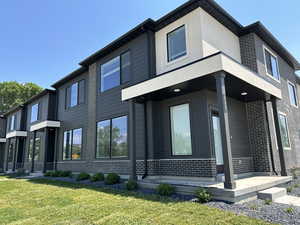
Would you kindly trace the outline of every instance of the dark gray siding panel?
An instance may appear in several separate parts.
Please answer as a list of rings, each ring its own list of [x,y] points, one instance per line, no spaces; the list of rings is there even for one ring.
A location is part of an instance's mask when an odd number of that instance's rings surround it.
[[[6,133],[6,119],[2,118],[0,118],[0,138],[3,137],[5,137]]]

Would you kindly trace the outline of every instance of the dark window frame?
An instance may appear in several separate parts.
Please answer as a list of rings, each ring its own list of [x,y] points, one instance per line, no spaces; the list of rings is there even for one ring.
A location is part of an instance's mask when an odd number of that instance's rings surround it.
[[[95,159],[98,160],[109,160],[124,159],[129,159],[129,150],[128,146],[129,142],[129,122],[128,115],[126,114],[121,114],[123,115],[116,116],[112,118],[109,118],[101,120],[97,122],[96,123],[96,144]],[[123,118],[121,117],[126,117],[127,127],[127,141],[126,139],[127,145],[127,156],[112,156],[112,122],[113,120],[119,118]],[[110,140],[109,153],[109,157],[97,157],[98,145],[97,147],[98,131],[98,124],[105,121],[109,121],[110,127]]]
[[[66,110],[75,108],[81,105],[85,104],[86,100],[86,79],[84,78],[79,80],[75,82],[74,82],[66,87],[65,90],[65,108]],[[71,106],[71,100],[72,86],[74,85],[77,84],[77,104],[73,106]],[[84,82],[84,100],[85,101],[81,102],[79,101],[80,91],[80,82]],[[69,91],[69,95],[68,97],[68,93]]]
[[[83,128],[73,128],[75,129],[65,130],[64,129],[63,136],[63,146],[62,157],[62,161],[80,161],[84,160],[82,158],[82,154],[83,138]],[[73,159],[72,155],[73,151],[73,136],[74,130],[81,130],[81,141],[80,158],[78,159]],[[67,132],[71,132],[70,137],[70,157],[69,159],[65,159],[64,156],[65,149],[64,149],[65,133]]]
[[[192,114],[190,109],[192,104],[191,103],[190,101],[185,101],[183,102],[182,102],[174,104],[168,106],[168,110],[169,126],[170,146],[171,154],[170,152],[171,157],[177,158],[184,157],[192,157],[194,153],[193,151],[194,147],[193,145],[194,141],[193,140],[192,123]],[[182,105],[186,105],[186,103],[189,107],[189,117],[190,129],[191,147],[191,154],[182,155],[178,155],[174,154],[173,147],[173,143],[172,145],[173,140],[172,135],[172,123],[171,112],[171,108],[174,107]]]
[[[186,25],[184,24],[174,29],[166,34],[167,50],[167,62],[170,63],[179,59],[186,56],[188,54],[187,51],[187,41],[186,37],[187,39],[186,32]],[[177,57],[173,59],[170,58],[170,54],[169,47],[170,49],[169,42],[169,36],[174,32],[182,28],[183,27],[184,27],[185,35],[185,49],[186,47],[185,53],[184,55]]]
[[[132,58],[131,49],[126,49],[128,50],[123,51],[119,54],[105,61],[105,62],[98,65],[98,80],[99,78],[98,84],[100,84],[98,89],[98,93],[104,93],[111,90],[116,88],[122,85],[129,83],[132,79]],[[113,87],[102,91],[102,66],[118,57],[119,57],[120,63],[119,67],[120,75],[119,80],[120,80],[119,84]],[[124,82],[123,79],[122,61],[122,56],[126,54],[129,54],[130,66],[130,76],[129,80]]]
[[[40,102],[38,102],[32,105],[31,106],[31,112],[30,123],[33,123],[39,121],[40,117]],[[36,120],[32,120],[32,114],[33,110],[32,110],[34,106],[36,106],[37,104],[37,116]]]

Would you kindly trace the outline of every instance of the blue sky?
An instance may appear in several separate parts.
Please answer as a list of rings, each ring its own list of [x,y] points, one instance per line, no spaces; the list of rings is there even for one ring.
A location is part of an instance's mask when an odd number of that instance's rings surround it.
[[[103,47],[147,18],[157,19],[182,4],[186,0],[112,0],[108,1],[100,0],[2,0],[0,4],[0,81],[15,80],[21,82],[34,82],[44,87],[48,87],[53,83],[78,67],[78,62]],[[233,0],[218,0],[216,1],[244,26],[258,20],[262,21],[265,25],[300,62],[300,22],[300,0],[289,0],[287,5],[284,1],[278,1],[264,0],[238,1]]]

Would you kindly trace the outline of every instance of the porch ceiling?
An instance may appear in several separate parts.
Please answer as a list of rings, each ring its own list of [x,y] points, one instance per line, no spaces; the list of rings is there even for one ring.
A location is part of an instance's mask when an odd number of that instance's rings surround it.
[[[7,133],[6,137],[7,139],[15,137],[27,137],[27,131],[13,131],[8,133]]]
[[[6,138],[0,138],[0,143],[5,143],[6,142]]]
[[[124,101],[134,98],[145,97],[153,99],[158,99],[180,95],[190,92],[205,89],[215,90],[215,80],[213,76],[211,76],[218,72],[223,71],[230,75],[226,77],[226,88],[228,96],[234,97],[244,101],[251,101],[265,98],[266,94],[272,95],[280,99],[282,99],[281,90],[261,77],[223,53],[217,53],[179,68],[160,75],[154,78],[129,87],[122,90],[122,100]],[[178,88],[182,91],[175,94],[173,90]],[[241,95],[242,92],[247,92],[246,96]]]

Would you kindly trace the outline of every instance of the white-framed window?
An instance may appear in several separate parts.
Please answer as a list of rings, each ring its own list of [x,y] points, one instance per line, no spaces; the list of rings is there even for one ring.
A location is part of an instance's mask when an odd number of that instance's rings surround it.
[[[280,82],[280,76],[278,62],[277,56],[274,54],[268,49],[264,46],[264,52],[265,66],[267,75],[268,75],[274,79]]]
[[[38,120],[39,112],[39,103],[32,105],[31,110],[31,123],[36,121]]]
[[[298,100],[296,88],[294,84],[289,81],[287,82],[288,86],[288,89],[290,100],[291,105],[297,107],[298,107]]]
[[[280,130],[282,142],[284,149],[289,150],[291,149],[290,137],[289,136],[288,122],[286,114],[282,113],[280,113],[278,114]]]
[[[179,105],[170,107],[170,111],[171,131],[172,153],[172,155],[177,156],[193,155],[192,154],[191,129],[190,128],[190,117],[189,104],[181,104],[183,105]]]
[[[187,54],[186,34],[186,29],[185,25],[182,26],[174,30],[167,34],[167,48],[168,62],[175,60],[184,56]]]

